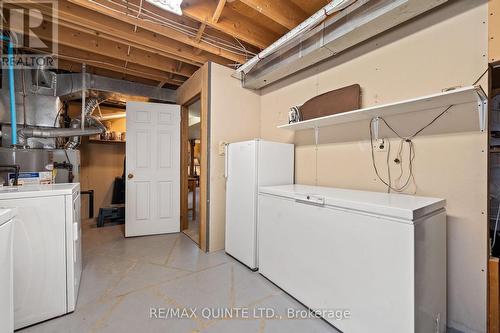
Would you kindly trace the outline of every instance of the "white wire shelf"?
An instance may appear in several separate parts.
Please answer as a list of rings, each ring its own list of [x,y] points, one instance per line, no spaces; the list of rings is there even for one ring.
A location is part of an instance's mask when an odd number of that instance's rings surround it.
[[[487,95],[479,85],[465,87],[434,94],[382,105],[378,105],[370,107],[332,115],[294,123],[281,125],[277,128],[297,131],[309,129],[317,129],[323,127],[352,122],[371,119],[378,117],[397,115],[434,109],[445,108],[451,105],[455,105],[477,103],[480,130],[484,131],[486,126],[487,106]]]

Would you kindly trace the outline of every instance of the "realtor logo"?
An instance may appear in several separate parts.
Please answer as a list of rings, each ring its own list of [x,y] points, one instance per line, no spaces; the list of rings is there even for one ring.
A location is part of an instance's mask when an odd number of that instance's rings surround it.
[[[58,36],[57,19],[57,0],[0,0],[0,11],[1,51],[1,68],[5,69],[13,65],[15,69],[25,68],[57,68],[56,54],[58,54],[57,45]]]

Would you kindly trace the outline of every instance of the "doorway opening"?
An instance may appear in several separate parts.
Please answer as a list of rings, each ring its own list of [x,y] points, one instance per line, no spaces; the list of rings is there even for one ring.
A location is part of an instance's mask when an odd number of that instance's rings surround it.
[[[80,176],[79,180],[82,191],[87,195],[82,195],[82,218],[89,219],[82,224],[86,227],[93,228],[125,223],[125,185],[124,176],[125,170],[126,118],[125,105],[104,101],[99,103],[94,113],[106,128],[103,133],[82,138],[80,149]],[[69,113],[72,118],[78,117],[81,112],[81,102],[69,103]]]
[[[201,164],[201,97],[198,95],[186,105],[182,107],[183,119],[183,125],[181,131],[181,143],[184,147],[185,154],[182,159],[183,164],[181,167],[183,171],[181,175],[182,179],[181,183],[183,184],[185,189],[182,193],[182,200],[184,201],[181,225],[181,230],[199,246],[200,242],[200,186]]]

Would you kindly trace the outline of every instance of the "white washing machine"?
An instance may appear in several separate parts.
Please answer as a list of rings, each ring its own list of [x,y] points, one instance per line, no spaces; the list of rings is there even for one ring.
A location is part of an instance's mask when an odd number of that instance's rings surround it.
[[[80,191],[80,185],[76,184],[27,185],[24,186],[0,188],[0,207],[10,207],[17,208],[17,216],[15,220],[14,243],[14,329],[18,329],[74,311],[76,303],[82,269],[81,252]]]
[[[15,214],[15,210],[7,209],[0,209],[0,332],[13,332],[14,326],[13,303],[13,266],[12,261],[13,251],[12,247],[13,243],[13,229],[14,225],[13,220]]]

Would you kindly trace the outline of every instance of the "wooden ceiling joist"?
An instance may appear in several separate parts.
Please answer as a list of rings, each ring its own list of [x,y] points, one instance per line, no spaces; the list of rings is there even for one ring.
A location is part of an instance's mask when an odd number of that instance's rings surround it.
[[[154,51],[166,57],[199,66],[207,61],[206,58],[194,53],[195,49],[187,45],[161,35],[159,36],[152,32],[141,29],[134,31],[134,26],[125,22],[117,20],[70,3],[67,1],[60,1],[58,6],[58,24],[79,30],[83,27],[87,31],[91,30],[98,31],[102,37],[117,41],[125,41],[138,48],[148,51]],[[30,8],[38,9],[44,14],[51,15],[51,8],[41,3],[29,3]]]
[[[199,43],[202,37],[206,27],[206,23],[204,22],[202,23],[201,23],[196,36],[195,39],[195,41]]]
[[[115,20],[134,26],[143,28],[136,33],[140,39],[147,41],[151,45],[161,45],[166,46],[178,43],[177,48],[184,44],[184,48],[191,46],[189,57],[196,59],[202,63],[206,62],[206,60],[210,60],[214,61],[214,59],[208,59],[196,54],[194,48],[198,48],[210,54],[236,62],[243,63],[246,61],[245,57],[201,41],[197,41],[188,35],[172,28],[132,16],[120,11],[101,6],[93,2],[86,0],[68,0],[77,6],[72,5],[66,1],[61,1],[60,5],[60,11],[67,9],[67,11],[74,12],[77,8],[81,12],[84,7],[94,12],[90,17],[94,22],[96,13],[104,17],[108,16],[107,20],[99,21],[108,26],[108,30],[110,34],[119,31],[123,31],[124,28],[116,29],[117,24]],[[221,63],[228,62],[218,58],[216,62]],[[165,38],[171,39],[167,42]],[[110,17],[114,19],[110,21]],[[149,37],[145,38],[147,34]]]
[[[59,21],[59,25],[62,27],[81,32],[85,35],[90,35],[102,40],[103,43],[114,42],[113,45],[121,44],[127,50],[126,54],[128,58],[133,49],[140,54],[152,54],[161,58],[159,59],[165,63],[161,70],[187,77],[190,77],[199,67],[189,63],[185,63],[186,65],[180,73],[175,70],[176,66],[175,64],[181,60],[171,58],[168,54],[160,53],[150,48],[149,49],[140,44],[138,44],[116,37],[111,36],[97,32],[91,29],[85,28],[85,27],[67,23],[64,21]],[[123,55],[118,58],[123,60]]]
[[[123,61],[157,69],[166,72],[175,72],[175,62],[169,59],[154,53],[148,52],[134,48],[129,49],[126,45],[104,39],[98,36],[72,29],[66,28],[60,29],[58,38],[59,44],[100,55],[109,57]],[[45,36],[41,32],[36,34],[41,38],[50,39],[50,35]]]
[[[219,23],[218,22],[223,10],[226,3],[226,0],[218,0],[218,3],[212,18],[212,22],[217,23]]]
[[[134,48],[130,49],[124,44],[103,39],[98,35],[85,33],[78,30],[66,27],[62,28],[59,25],[58,40],[59,47],[64,46],[111,58],[122,61],[125,63],[133,63],[141,66],[155,69],[166,72],[172,72],[189,77],[194,72],[195,68],[191,69],[187,68],[188,72],[184,73],[177,73],[175,72],[177,64],[175,61],[153,53]],[[45,23],[40,27],[36,28],[36,32],[38,37],[44,40],[50,41],[52,37],[49,27]]]
[[[211,27],[248,43],[262,49],[266,47],[279,38],[279,36],[264,27],[257,25],[249,19],[229,8],[224,8],[224,17],[217,22],[212,22],[213,13],[215,13],[218,3],[211,0],[184,0],[183,5],[183,14],[201,23],[205,22]]]
[[[147,46],[142,43],[137,43],[134,41],[103,33],[90,28],[65,21],[59,20],[59,26],[82,32],[88,34],[96,36],[103,40],[114,42],[127,46],[127,56],[132,48],[164,57],[169,65],[172,65],[172,71],[175,67],[174,65],[178,60],[186,64],[184,71],[180,73],[175,73],[177,74],[189,77],[200,67],[200,63],[185,59],[185,58],[175,56],[170,53],[166,53],[156,49]],[[207,61],[207,60],[204,56],[200,56],[200,60]],[[193,50],[193,55],[200,55],[195,52],[197,50]]]
[[[285,27],[289,30],[291,30],[305,20],[306,20],[309,15],[292,2],[284,0],[240,0],[240,1],[274,21]]]
[[[289,30],[299,24],[323,5],[328,0],[184,0],[182,5],[183,15],[179,16],[164,10],[145,0],[58,0],[57,17],[53,12],[52,7],[37,0],[27,0],[22,2],[9,2],[6,7],[21,7],[38,10],[58,24],[59,33],[57,42],[59,46],[58,57],[63,67],[74,68],[86,62],[95,71],[101,73],[109,73],[115,77],[129,77],[138,82],[146,81],[155,85],[169,87],[178,86],[194,73],[204,62],[211,61],[226,65],[245,62],[260,50],[268,46]],[[48,23],[34,29],[37,35],[47,41],[51,41]]]
[[[87,72],[93,74],[104,76],[116,79],[125,80],[144,84],[151,85],[157,85],[158,81],[153,79],[147,78],[140,76],[136,76],[132,74],[120,72],[115,71],[111,69],[103,69],[97,68],[90,64],[87,68]],[[81,64],[73,61],[60,59],[58,61],[58,65],[59,69],[71,72],[77,73],[81,72]]]
[[[116,72],[120,72],[132,75],[137,77],[141,77],[158,82],[164,80],[168,83],[179,86],[184,82],[185,78],[174,74],[143,66],[132,63],[123,62],[116,59],[105,56],[95,54],[69,47],[60,44],[57,56],[59,60],[70,61],[74,63],[85,63],[99,69],[108,69]]]

